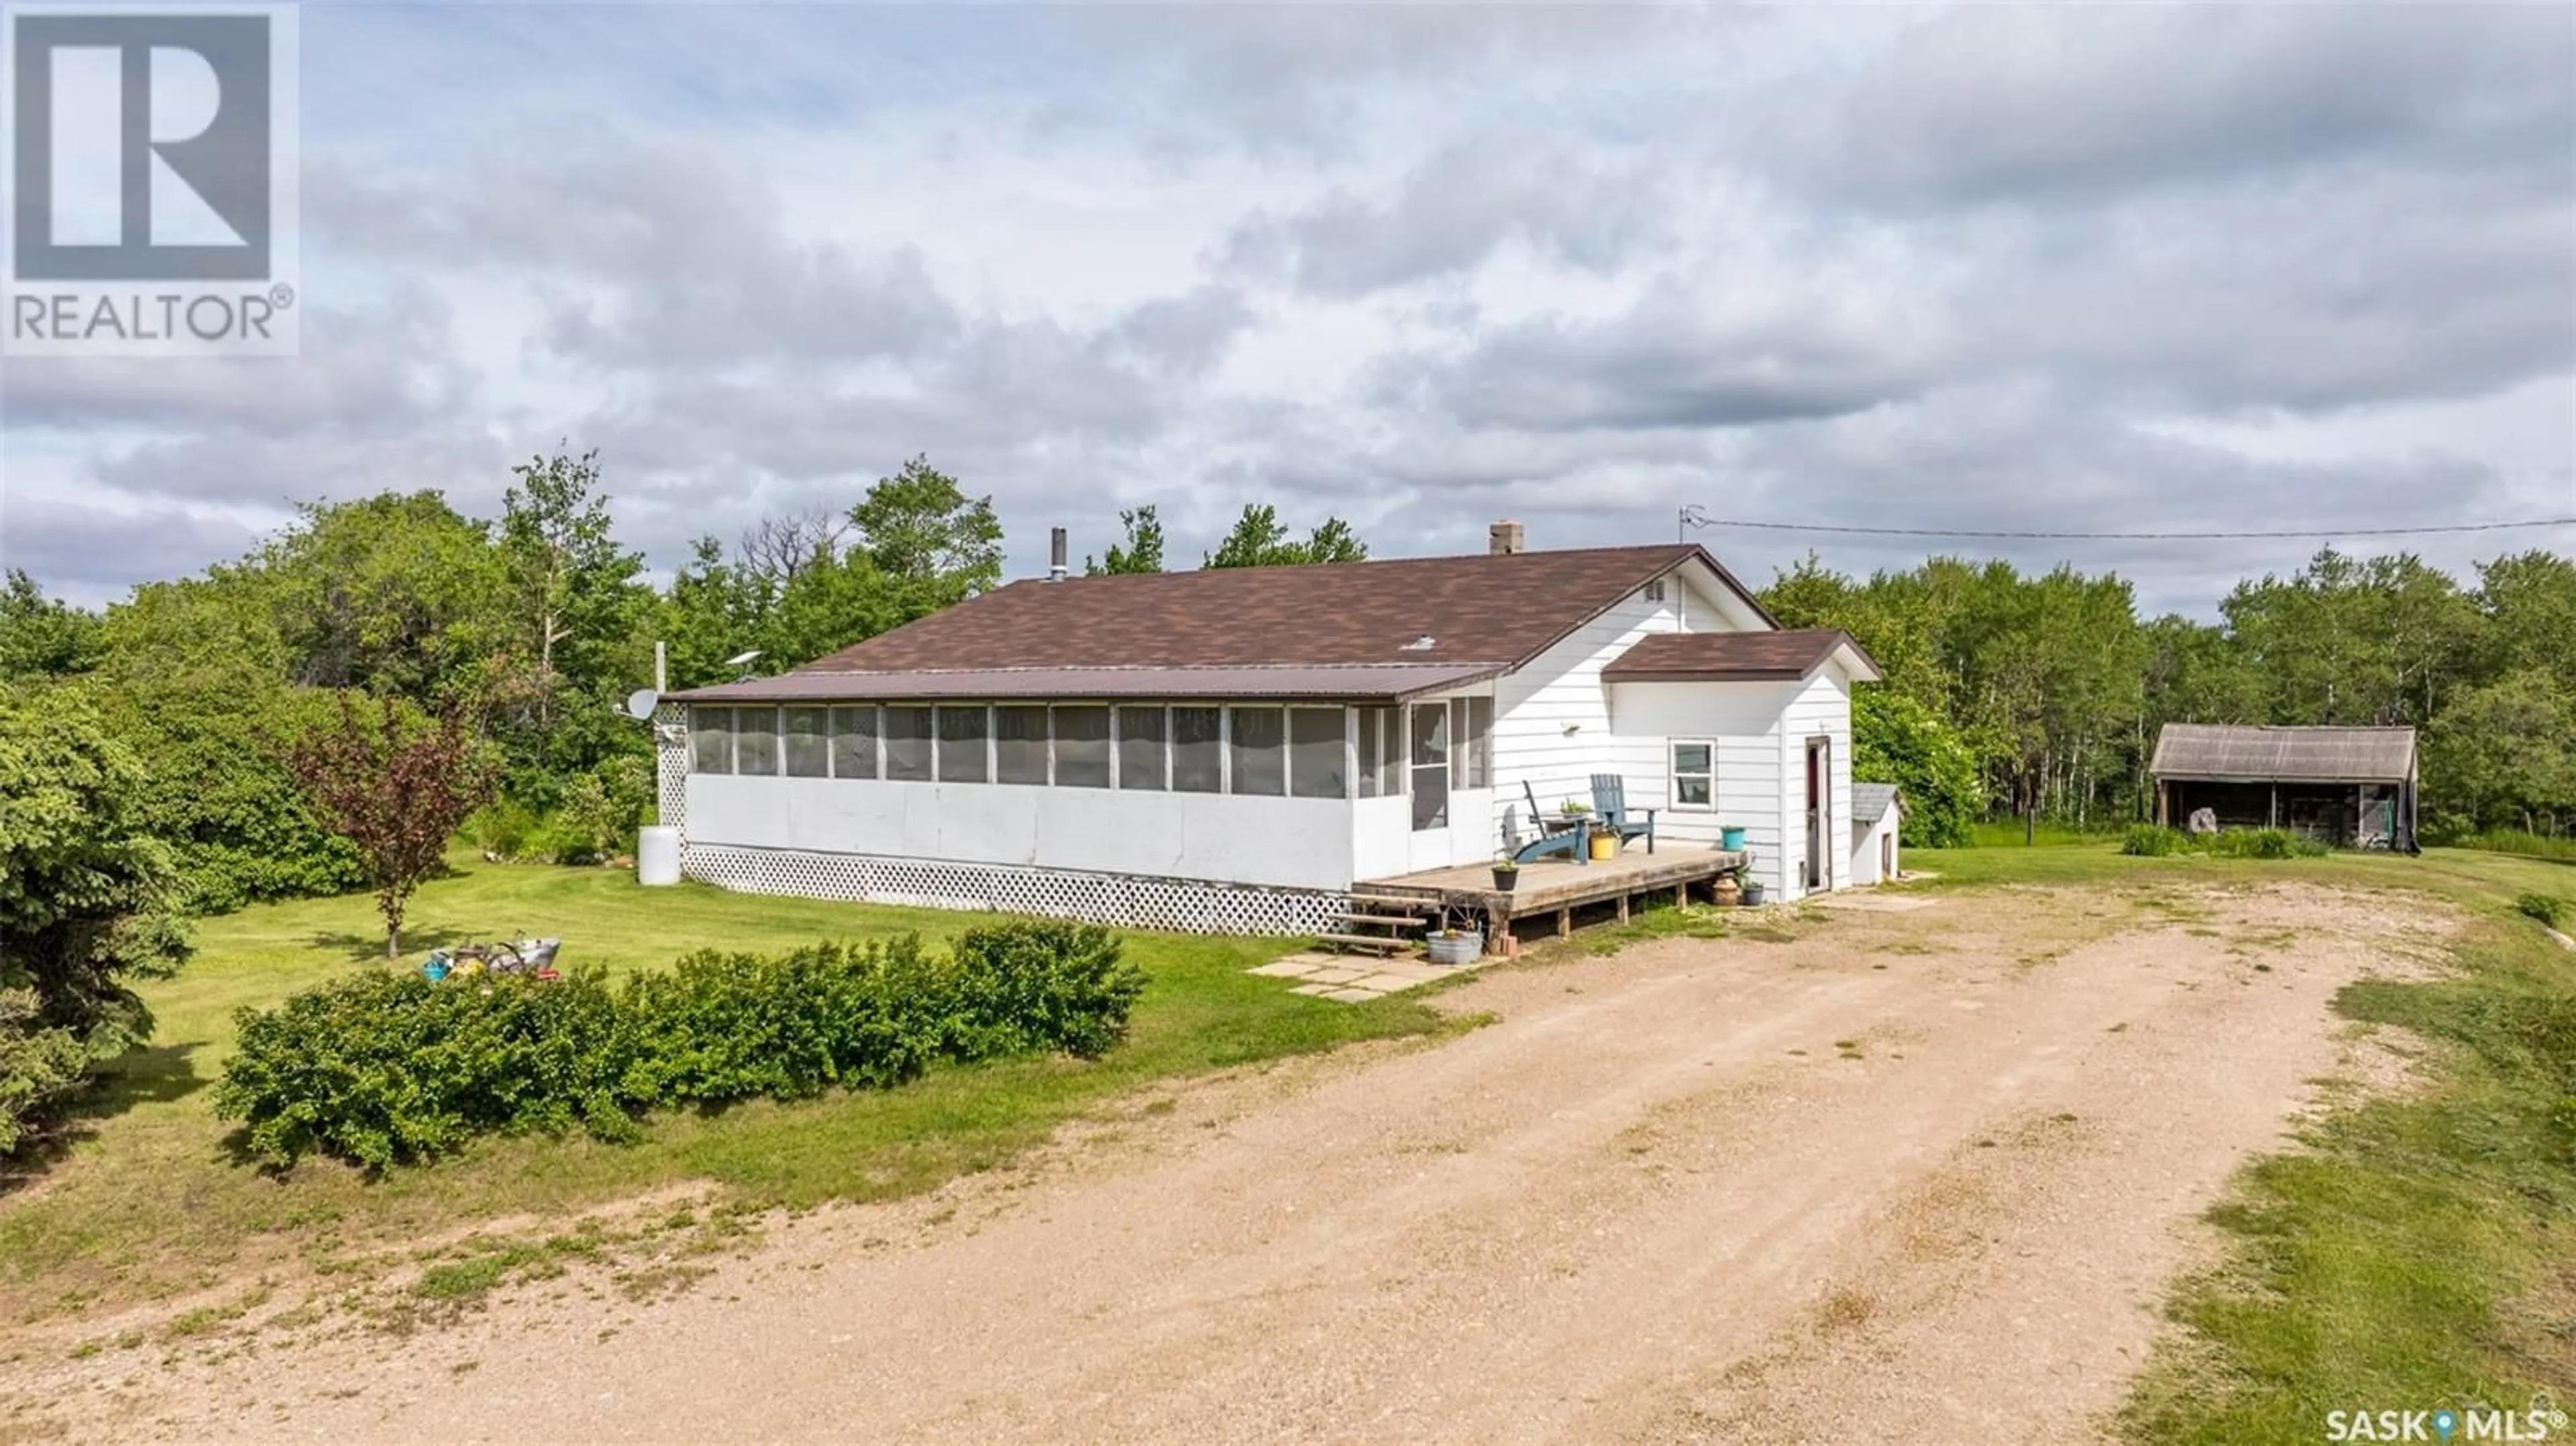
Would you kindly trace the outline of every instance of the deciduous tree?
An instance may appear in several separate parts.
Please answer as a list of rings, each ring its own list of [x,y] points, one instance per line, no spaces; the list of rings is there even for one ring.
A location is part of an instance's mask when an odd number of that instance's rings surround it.
[[[344,694],[337,725],[307,732],[294,749],[293,768],[320,817],[357,848],[386,926],[386,958],[397,958],[408,899],[420,884],[440,869],[447,841],[490,794],[494,777],[459,709],[452,708],[429,728],[408,729],[396,700],[383,698],[370,710]]]

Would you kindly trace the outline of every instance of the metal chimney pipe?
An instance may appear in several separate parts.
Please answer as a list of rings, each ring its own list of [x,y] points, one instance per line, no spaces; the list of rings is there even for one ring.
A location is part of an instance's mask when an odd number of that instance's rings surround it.
[[[1066,527],[1058,526],[1051,529],[1050,581],[1062,581],[1068,576],[1068,536]]]

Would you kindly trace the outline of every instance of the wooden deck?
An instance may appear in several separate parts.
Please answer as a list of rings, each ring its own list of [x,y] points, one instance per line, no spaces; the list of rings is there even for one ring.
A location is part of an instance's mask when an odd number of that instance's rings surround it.
[[[1550,859],[1523,865],[1512,891],[1495,890],[1490,865],[1457,866],[1356,882],[1354,896],[1414,900],[1484,917],[1489,945],[1506,933],[1512,920],[1553,915],[1554,932],[1561,938],[1571,932],[1573,909],[1606,902],[1616,903],[1616,917],[1624,922],[1638,896],[1668,896],[1685,903],[1696,886],[1704,892],[1720,874],[1746,863],[1745,853],[1667,842],[1651,855],[1635,843],[1615,858],[1586,864]]]

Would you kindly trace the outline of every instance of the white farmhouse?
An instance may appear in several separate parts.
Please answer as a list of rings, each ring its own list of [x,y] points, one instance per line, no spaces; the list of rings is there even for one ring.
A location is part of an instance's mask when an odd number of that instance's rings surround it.
[[[1695,544],[1524,552],[1518,523],[1501,523],[1486,555],[1015,582],[780,676],[699,689],[672,699],[660,758],[663,822],[680,828],[683,873],[743,890],[1053,914],[1202,932],[1324,932],[1382,885],[1488,867],[1507,842],[1535,837],[1568,801],[1593,802],[1595,775],[1616,776],[1632,818],[1651,810],[1657,868],[1705,862],[1731,827],[1776,899],[1848,883],[1851,687],[1878,676],[1869,658],[1839,631],[1783,631],[1738,581]]]

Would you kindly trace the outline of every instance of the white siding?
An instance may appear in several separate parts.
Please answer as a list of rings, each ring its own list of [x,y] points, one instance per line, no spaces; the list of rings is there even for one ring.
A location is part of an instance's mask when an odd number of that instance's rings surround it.
[[[1848,871],[1848,815],[1851,781],[1850,686],[1838,669],[1829,666],[1807,681],[1783,711],[1781,732],[1784,787],[1781,791],[1783,832],[1789,842],[1787,866],[1776,883],[1782,899],[1799,897],[1804,891],[1801,868],[1805,852],[1805,757],[1808,738],[1822,736],[1831,739],[1830,789],[1820,848],[1829,888],[1844,885]]]
[[[1681,631],[1685,607],[1708,619],[1713,611],[1684,587],[1674,587],[1664,602],[1650,603],[1634,592],[1525,666],[1495,682],[1494,784],[1490,832],[1499,848],[1503,812],[1514,807],[1526,812],[1525,783],[1542,810],[1552,810],[1565,798],[1590,799],[1590,776],[1596,772],[1621,772],[1634,799],[1642,805],[1663,795],[1664,761],[1661,739],[1614,736],[1608,694],[1599,674],[1606,665],[1648,633]]]
[[[1345,890],[1354,879],[1352,801],[1035,786],[693,775],[687,789],[688,838],[691,843],[1045,867],[1310,889]]]
[[[1626,744],[1642,744],[1652,750],[1651,767],[1629,773],[1625,786],[1632,805],[1658,807],[1657,837],[1714,846],[1724,825],[1745,827],[1757,874],[1778,886],[1782,855],[1780,734],[1783,710],[1799,695],[1795,684],[1684,682],[1613,684],[1609,692],[1614,733]],[[1684,811],[1674,806],[1669,774],[1669,743],[1674,739],[1711,739],[1717,748],[1714,807]]]
[[[1881,840],[1887,840],[1898,867],[1901,871],[1901,856],[1896,856],[1900,822],[1897,807],[1891,802],[1880,819],[1868,822],[1854,821],[1849,825],[1850,849],[1850,871],[1847,883],[1854,886],[1867,886],[1885,882],[1888,876],[1881,866]]]

